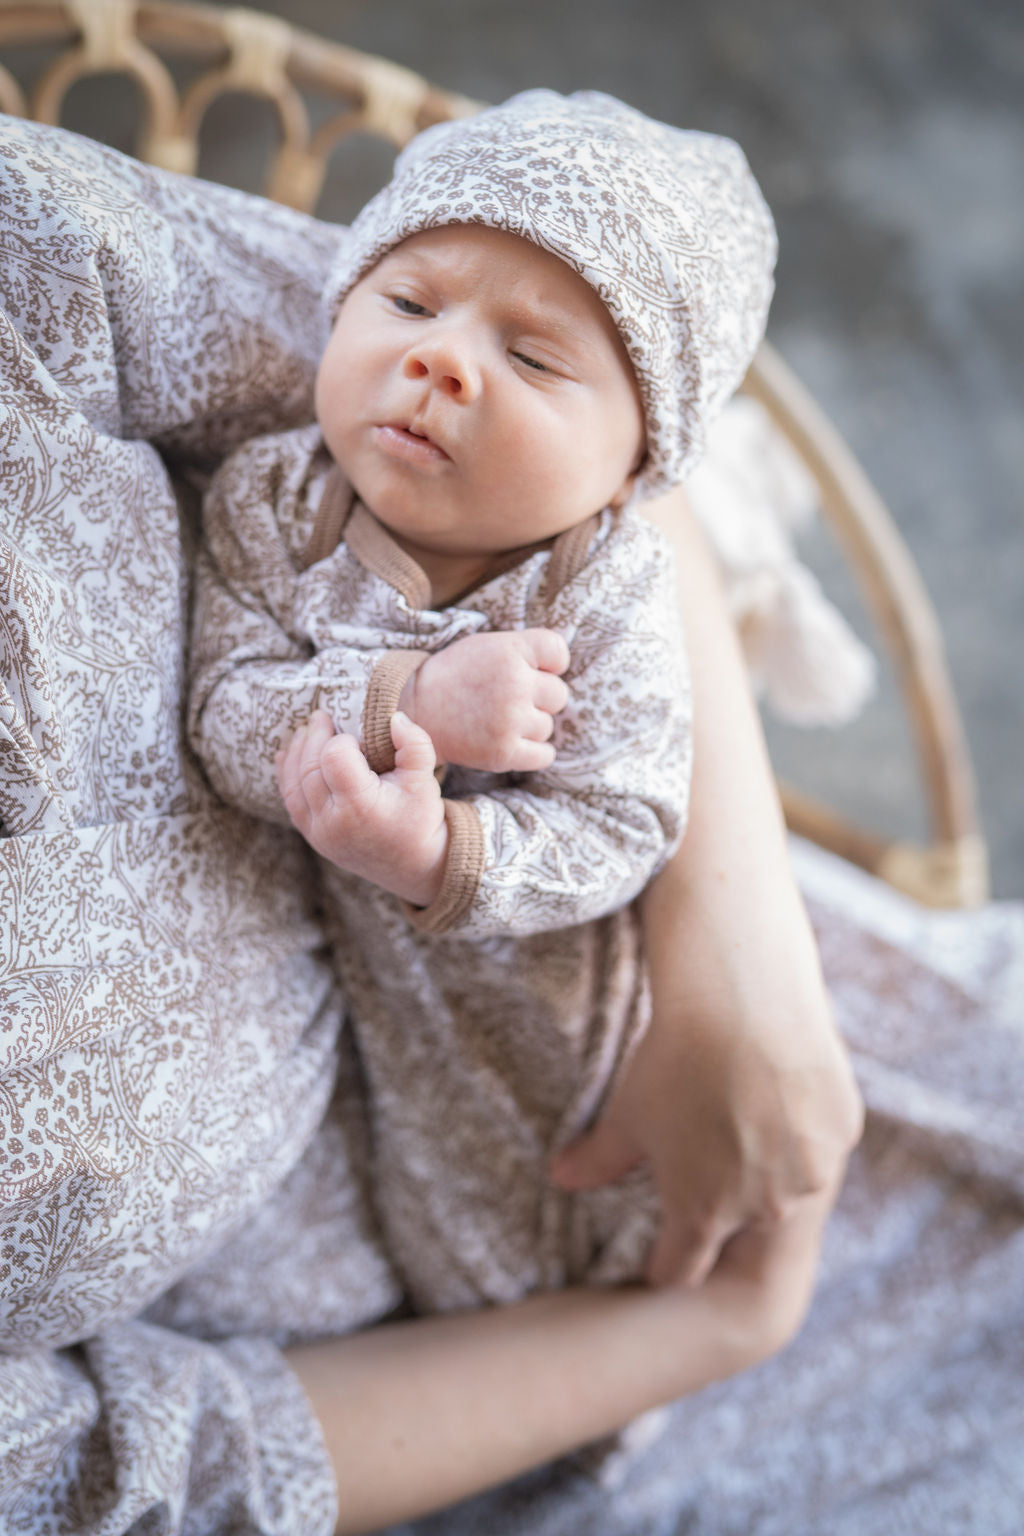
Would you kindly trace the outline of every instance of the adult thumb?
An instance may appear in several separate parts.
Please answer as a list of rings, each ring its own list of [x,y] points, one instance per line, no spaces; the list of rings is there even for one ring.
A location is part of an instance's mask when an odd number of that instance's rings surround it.
[[[620,1178],[641,1160],[643,1153],[630,1136],[612,1121],[601,1121],[591,1132],[578,1138],[556,1155],[551,1164],[550,1177],[555,1184],[568,1191],[598,1188]]]

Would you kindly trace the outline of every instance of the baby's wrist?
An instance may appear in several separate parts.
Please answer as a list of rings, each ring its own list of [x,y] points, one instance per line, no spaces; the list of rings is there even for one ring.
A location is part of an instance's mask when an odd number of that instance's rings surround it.
[[[428,654],[405,680],[396,707],[431,737],[439,765],[443,767],[449,760],[443,744],[443,732],[439,730],[441,722],[432,717],[437,712],[429,707],[429,690],[423,688],[423,672],[435,658]]]
[[[424,909],[433,905],[443,889],[448,858],[450,837],[447,821],[443,820],[431,844],[426,851],[424,867],[412,876],[403,890],[396,892],[412,907]]]
[[[364,753],[371,768],[378,774],[390,771],[395,763],[390,723],[395,711],[403,707],[399,697],[404,698],[406,685],[426,659],[426,652],[399,649],[386,652],[373,669],[369,679],[362,714],[362,732]]]
[[[472,909],[486,863],[486,847],[480,818],[471,800],[445,799],[444,806],[447,840],[444,860],[432,899],[427,903],[407,902],[407,916],[422,932],[443,933],[458,926]]]
[[[417,718],[416,713],[417,691],[417,681],[425,663],[421,663],[406,679],[400,692],[396,706],[397,710],[405,714],[417,724],[423,724]]]

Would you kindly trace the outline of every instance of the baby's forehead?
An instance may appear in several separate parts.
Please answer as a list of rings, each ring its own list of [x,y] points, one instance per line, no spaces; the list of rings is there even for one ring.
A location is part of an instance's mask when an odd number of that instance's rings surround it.
[[[444,225],[417,232],[395,246],[382,257],[375,270],[390,274],[401,268],[430,277],[462,279],[471,285],[486,285],[506,299],[511,308],[518,306],[557,326],[560,320],[578,330],[597,329],[622,346],[613,317],[594,288],[565,260],[526,237],[507,230],[477,223]]]
[[[585,287],[590,288],[563,259],[543,249],[527,236],[476,222],[443,224],[418,231],[393,246],[380,260],[378,265],[407,259],[428,266],[442,267],[463,260],[500,261],[507,271],[527,274],[546,270],[559,277],[565,272]]]

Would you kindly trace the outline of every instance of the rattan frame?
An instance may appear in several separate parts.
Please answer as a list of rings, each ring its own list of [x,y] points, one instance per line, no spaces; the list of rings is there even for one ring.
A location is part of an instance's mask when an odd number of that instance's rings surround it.
[[[27,99],[11,73],[0,64],[0,110],[57,124],[67,90],[84,75],[112,71],[130,74],[141,91],[146,117],[137,149],[141,159],[177,172],[195,173],[201,118],[222,91],[247,91],[271,101],[280,125],[280,145],[268,169],[265,191],[282,203],[309,211],[316,203],[332,151],[351,133],[378,134],[399,148],[428,124],[477,111],[479,103],[433,86],[409,69],[316,36],[267,13],[166,0],[0,0],[0,47],[43,43],[55,50]],[[987,852],[978,821],[970,756],[947,667],[938,620],[920,575],[885,506],[835,427],[772,347],[762,345],[743,387],[762,402],[800,455],[820,487],[825,518],[839,542],[902,690],[930,829],[928,844],[879,838],[789,786],[780,786],[789,826],[931,906],[978,905],[988,894]],[[181,96],[162,56],[187,58],[202,70]],[[314,131],[311,127],[304,96],[313,93],[341,106]]]

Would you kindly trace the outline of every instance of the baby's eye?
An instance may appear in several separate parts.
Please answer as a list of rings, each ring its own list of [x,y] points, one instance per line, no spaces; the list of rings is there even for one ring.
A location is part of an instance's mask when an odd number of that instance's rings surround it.
[[[426,307],[402,295],[391,295],[391,301],[400,314],[414,316],[427,316],[429,312]]]
[[[546,365],[526,354],[519,352],[513,352],[513,357],[529,368],[539,372],[549,372],[550,370]]]

